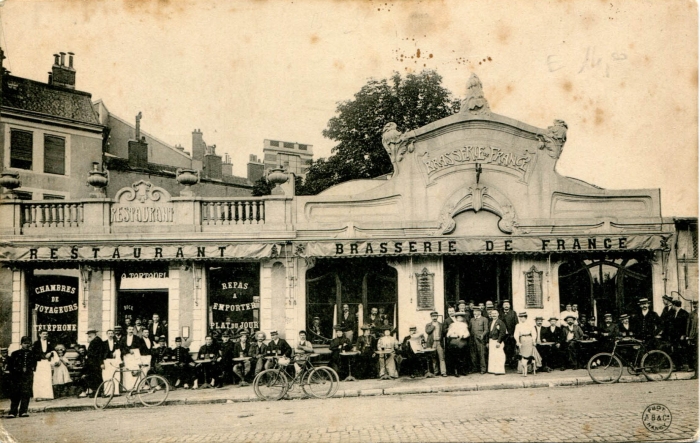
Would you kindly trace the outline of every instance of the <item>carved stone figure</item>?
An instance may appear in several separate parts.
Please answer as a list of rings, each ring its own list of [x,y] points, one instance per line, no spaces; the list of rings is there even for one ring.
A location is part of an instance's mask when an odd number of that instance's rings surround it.
[[[479,115],[486,116],[490,115],[490,107],[483,93],[483,86],[476,74],[472,73],[467,83],[467,96],[461,103],[460,113],[468,113],[474,115]]]
[[[407,136],[398,131],[396,123],[390,122],[383,127],[382,143],[390,158],[394,167],[394,172],[398,174],[398,163],[401,162],[406,152],[412,153],[414,151],[413,142],[413,138]]]
[[[563,120],[554,120],[553,126],[548,126],[546,134],[536,134],[536,136],[540,142],[539,149],[546,149],[549,156],[555,159],[559,158],[563,149],[564,144],[566,141],[566,137],[568,126]]]

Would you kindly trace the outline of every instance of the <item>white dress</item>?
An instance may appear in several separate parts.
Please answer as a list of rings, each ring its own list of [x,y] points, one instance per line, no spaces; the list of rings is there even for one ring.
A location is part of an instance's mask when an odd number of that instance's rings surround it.
[[[34,399],[54,399],[53,389],[52,366],[49,360],[42,359],[37,364],[34,376],[33,388]]]
[[[506,358],[504,350],[504,343],[500,343],[501,346],[497,347],[499,344],[497,340],[493,339],[489,339],[488,369],[488,373],[499,374],[505,374],[505,364]],[[497,327],[497,322],[492,322],[491,328]]]

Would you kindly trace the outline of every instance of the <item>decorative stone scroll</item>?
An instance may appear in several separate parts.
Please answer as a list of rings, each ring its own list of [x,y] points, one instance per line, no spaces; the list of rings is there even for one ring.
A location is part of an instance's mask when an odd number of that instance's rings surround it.
[[[382,133],[382,143],[390,158],[393,166],[395,176],[399,171],[399,164],[403,159],[404,155],[408,152],[410,153],[414,152],[414,145],[413,147],[414,138],[398,131],[396,123],[390,122],[384,126]]]
[[[423,268],[422,273],[415,273],[417,285],[417,310],[434,310],[434,273],[429,273],[428,268]]]
[[[115,201],[110,210],[110,220],[112,224],[121,224],[125,225],[134,224],[138,225],[147,224],[170,224],[174,223],[174,209],[170,194],[165,189],[158,187],[147,181],[141,180],[132,184],[132,186],[123,188],[116,193]]]
[[[529,271],[524,272],[525,278],[525,307],[528,309],[540,309],[544,308],[543,303],[543,298],[542,279],[543,271],[537,271],[536,267],[532,266]]]
[[[540,150],[546,149],[549,156],[556,160],[560,157],[564,144],[565,145],[568,126],[563,120],[554,120],[553,126],[548,126],[546,134],[536,134],[536,136],[540,142],[539,147]]]

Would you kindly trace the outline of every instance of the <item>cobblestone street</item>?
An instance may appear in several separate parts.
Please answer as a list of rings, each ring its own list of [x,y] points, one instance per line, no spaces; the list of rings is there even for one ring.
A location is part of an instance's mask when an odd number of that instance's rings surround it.
[[[698,427],[697,380],[684,381],[548,388],[351,398],[324,400],[290,400],[271,403],[259,402],[165,407],[152,409],[133,408],[92,411],[34,414],[26,419],[3,420],[2,424],[16,441],[135,441],[159,443],[172,442],[287,442],[476,441],[693,441]],[[674,416],[668,431],[653,433],[647,430],[642,421],[642,411],[653,402],[666,405]],[[94,429],[100,429],[99,437],[95,436]]]

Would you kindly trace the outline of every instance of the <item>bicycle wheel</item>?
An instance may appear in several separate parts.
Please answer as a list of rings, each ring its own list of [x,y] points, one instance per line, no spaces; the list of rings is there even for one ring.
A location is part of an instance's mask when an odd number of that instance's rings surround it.
[[[281,399],[286,393],[289,388],[287,375],[282,370],[276,369],[269,369],[261,372],[254,380],[254,391],[259,398],[265,400],[272,401]]]
[[[662,351],[658,350],[652,350],[643,356],[641,364],[643,373],[648,380],[655,381],[667,380],[670,376],[672,372],[672,361],[669,355]]]
[[[149,375],[138,384],[137,392],[139,399],[143,405],[148,407],[153,406],[159,406],[165,402],[169,394],[170,387],[168,382],[164,377],[157,375]]]
[[[104,409],[111,401],[115,393],[115,384],[114,380],[109,379],[102,382],[99,386],[95,394],[94,401],[94,405],[96,409]]]
[[[307,392],[317,398],[327,398],[333,395],[336,383],[333,374],[329,371],[322,367],[320,367],[312,370],[309,374],[306,380],[306,386],[308,390]]]
[[[623,367],[621,362],[617,356],[609,353],[600,353],[592,356],[587,365],[588,374],[595,383],[614,383],[618,381],[622,374]]]
[[[325,369],[325,370],[330,372],[334,378],[333,389],[330,395],[331,397],[335,395],[337,392],[339,388],[340,382],[339,376],[336,371],[332,368],[327,366],[322,366],[321,368]]]

